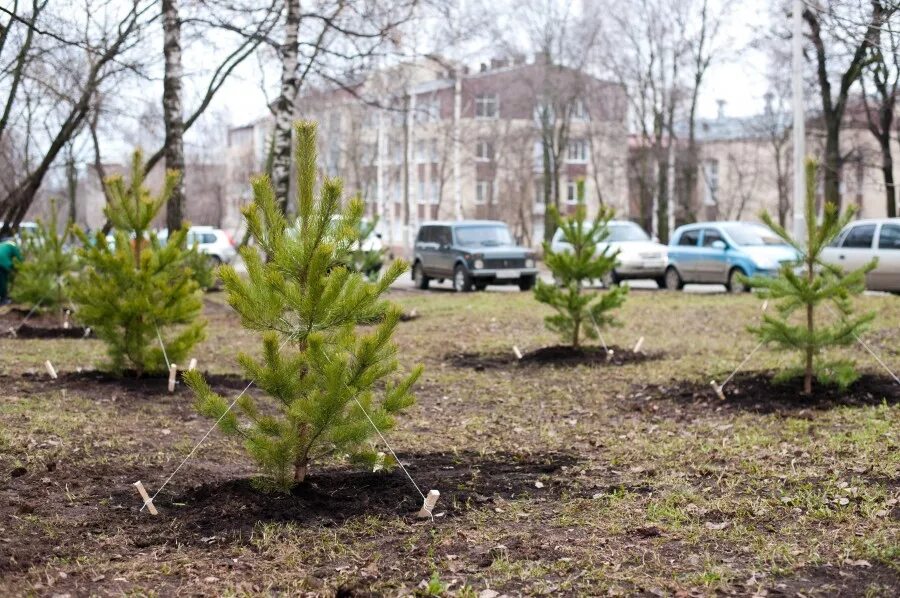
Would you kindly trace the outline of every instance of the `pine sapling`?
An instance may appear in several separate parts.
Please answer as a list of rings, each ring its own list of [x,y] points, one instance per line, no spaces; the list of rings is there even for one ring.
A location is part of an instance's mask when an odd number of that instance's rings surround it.
[[[130,366],[140,375],[146,372],[159,373],[167,371],[166,356],[171,363],[182,363],[189,351],[205,337],[205,322],[200,317],[202,298],[191,263],[192,253],[186,247],[187,225],[169,235],[167,242],[162,242],[150,227],[152,221],[166,202],[180,174],[176,171],[167,171],[161,194],[154,197],[144,185],[144,167],[141,152],[135,151],[131,167],[131,181],[127,183],[121,176],[109,177],[105,182],[110,200],[103,211],[113,227],[113,238],[111,243],[101,231],[89,236],[79,229],[75,229],[84,246],[78,251],[85,268],[73,286],[72,295],[81,323],[92,328],[95,334],[106,343],[110,369],[120,372]],[[159,346],[161,338],[165,351]]]
[[[812,160],[806,160],[807,195],[805,199],[806,243],[796,239],[766,212],[761,215],[762,220],[781,238],[798,252],[798,261],[783,264],[775,277],[754,277],[749,280],[750,286],[761,290],[759,297],[777,301],[777,315],[764,314],[761,326],[749,328],[764,342],[773,344],[786,351],[799,351],[802,356],[802,365],[782,371],[776,378],[777,382],[803,375],[803,394],[811,395],[813,377],[823,384],[833,383],[844,389],[859,377],[851,360],[826,360],[821,356],[824,349],[851,344],[874,317],[875,313],[867,313],[854,318],[851,298],[865,290],[865,275],[876,266],[875,260],[847,274],[838,267],[821,262],[822,253],[854,216],[853,206],[840,215],[835,205],[829,202],[825,203],[821,224],[817,219],[815,204],[816,163]],[[824,324],[820,308],[834,306],[830,311],[837,320],[831,324]]]
[[[609,312],[623,304],[628,290],[624,287],[614,287],[603,293],[587,292],[584,287],[592,281],[604,279],[614,268],[618,253],[606,245],[601,249],[597,247],[609,236],[608,225],[613,216],[613,210],[602,206],[593,220],[588,222],[586,208],[583,201],[579,202],[572,217],[561,217],[554,206],[550,206],[551,217],[563,231],[565,240],[572,249],[554,252],[549,243],[544,242],[545,262],[553,274],[556,284],[537,281],[534,291],[537,300],[553,307],[556,313],[545,318],[547,328],[556,332],[575,349],[580,349],[582,336],[592,339],[597,339],[601,327],[612,325],[616,322]]]
[[[254,245],[240,248],[249,273],[244,280],[228,265],[219,269],[223,286],[244,327],[262,334],[261,358],[240,354],[237,358],[247,377],[270,399],[273,406],[261,406],[250,390],[238,399],[234,410],[226,399],[212,391],[199,372],[186,372],[185,379],[196,395],[199,412],[217,421],[224,433],[238,437],[261,468],[265,484],[284,493],[305,480],[310,464],[328,456],[344,457],[373,466],[380,460],[369,439],[375,434],[372,423],[384,432],[394,426],[394,416],[414,403],[410,391],[422,368],[400,376],[392,336],[400,318],[400,310],[380,297],[407,267],[401,260],[393,263],[378,282],[372,282],[347,266],[357,239],[364,205],[356,198],[341,211],[342,183],[337,179],[324,179],[316,197],[316,125],[302,122],[296,126],[297,224],[289,227],[267,175],[253,179],[254,201],[242,210]],[[359,324],[373,322],[379,324],[362,331]]]
[[[55,200],[51,200],[49,221],[37,220],[37,229],[23,233],[23,262],[19,265],[11,296],[14,301],[42,310],[55,312],[63,322],[63,311],[69,304],[69,292],[70,276],[76,271],[77,261],[68,245],[71,239],[71,230],[68,226],[60,235],[58,227],[58,207]]]

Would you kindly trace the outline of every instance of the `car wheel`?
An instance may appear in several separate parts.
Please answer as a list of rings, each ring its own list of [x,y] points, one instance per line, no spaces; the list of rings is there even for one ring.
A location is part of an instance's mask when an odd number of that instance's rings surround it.
[[[655,279],[654,280],[657,285],[657,287],[661,289],[665,289],[666,287],[666,278],[667,277],[663,276]]]
[[[664,277],[665,281],[665,288],[673,291],[682,290],[684,283],[676,269],[674,267],[670,267],[666,272]]]
[[[601,280],[602,283],[605,288],[609,289],[619,284],[619,279],[615,272],[616,271],[610,271],[603,276]]]
[[[456,292],[471,292],[473,285],[471,278],[465,270],[465,268],[459,264],[454,268],[453,287]]]
[[[478,291],[484,291],[487,287],[487,283],[485,282],[475,282],[474,284],[474,288]]]
[[[413,277],[415,286],[419,289],[424,290],[428,289],[430,280],[425,274],[421,262],[416,262],[413,268]]]
[[[750,291],[750,287],[746,285],[743,281],[739,280],[738,276],[745,276],[744,272],[739,268],[733,268],[729,273],[726,287],[729,292],[737,294]]]
[[[536,277],[534,276],[524,276],[520,277],[518,285],[521,291],[528,291],[532,289],[535,283]]]

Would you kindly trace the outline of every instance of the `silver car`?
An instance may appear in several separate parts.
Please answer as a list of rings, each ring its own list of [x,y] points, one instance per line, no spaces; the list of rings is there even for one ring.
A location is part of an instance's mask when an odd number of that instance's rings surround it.
[[[839,266],[846,271],[855,270],[877,257],[878,261],[876,268],[867,274],[866,287],[870,290],[888,291],[894,293],[900,293],[900,218],[885,218],[883,219],[861,219],[848,224],[831,245],[823,251],[822,258],[823,262]]]
[[[668,262],[667,247],[655,241],[636,223],[623,220],[613,220],[608,223],[608,237],[597,246],[598,252],[610,247],[610,253],[619,252],[614,270],[609,273],[603,283],[608,287],[627,279],[653,279],[661,289],[665,284],[664,276]],[[551,250],[555,253],[572,251],[572,245],[565,239],[563,230],[559,227],[551,240]]]

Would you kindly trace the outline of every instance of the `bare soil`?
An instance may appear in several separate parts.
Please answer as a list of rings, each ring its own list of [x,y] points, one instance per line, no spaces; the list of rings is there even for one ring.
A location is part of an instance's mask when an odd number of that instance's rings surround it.
[[[509,353],[465,353],[451,354],[445,357],[445,361],[457,367],[472,368],[478,371],[496,368],[554,366],[564,367],[587,366],[619,366],[627,364],[638,363],[662,357],[660,352],[635,352],[629,349],[613,345],[608,346],[611,355],[602,347],[595,346],[575,348],[564,345],[554,345],[523,353],[520,360],[511,349]]]
[[[772,381],[775,373],[771,371],[750,371],[736,374],[723,390],[726,400],[722,401],[715,392],[711,385],[692,381],[674,380],[671,384],[655,385],[645,385],[635,388],[629,396],[631,406],[638,409],[659,409],[665,405],[687,411],[699,417],[712,410],[745,411],[767,414],[784,414],[788,415],[807,410],[820,410],[851,406],[855,407],[900,404],[900,384],[887,374],[865,373],[845,391],[836,386],[824,386],[814,381],[813,394],[807,395],[802,393],[803,380],[798,378],[779,383]]]

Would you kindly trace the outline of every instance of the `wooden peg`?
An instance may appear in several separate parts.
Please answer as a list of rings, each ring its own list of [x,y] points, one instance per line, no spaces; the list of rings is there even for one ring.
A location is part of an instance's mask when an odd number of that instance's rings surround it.
[[[433,510],[440,496],[439,490],[433,489],[428,492],[428,493],[424,501],[423,506],[417,514],[417,517],[422,518],[433,518]]]
[[[636,343],[633,350],[634,353],[640,353],[644,341],[644,337],[642,336],[641,336]]]
[[[188,371],[194,371],[192,370],[196,369],[197,364],[197,360],[196,358],[192,358],[189,363]]]
[[[517,359],[517,360],[521,360],[523,357],[523,355],[518,347],[514,345],[513,347],[513,351]]]
[[[711,380],[711,385],[718,397],[722,400],[727,400],[723,392],[723,387],[718,385],[715,380]]]
[[[614,355],[614,351],[611,349],[607,349],[606,352],[606,361],[609,362],[611,361]]]
[[[9,327],[8,330],[9,333],[12,338],[16,338],[17,337],[17,333],[15,328],[11,327]]]
[[[169,370],[168,387],[168,392],[173,393],[175,389],[177,372],[177,366],[175,363],[171,363]]]
[[[152,515],[158,515],[158,511],[153,504],[152,500],[148,494],[141,481],[138,481],[133,484],[136,487],[144,502],[144,506],[146,506]]]
[[[52,379],[58,379],[57,373],[52,364],[50,360],[46,360],[44,364],[46,370],[49,375]]]
[[[762,305],[761,311],[764,312],[766,311],[768,304],[768,300],[764,300],[763,304]]]
[[[65,329],[69,329],[70,327],[70,322],[69,320],[70,310],[65,308],[64,313],[63,328]]]
[[[84,331],[84,333],[83,338],[87,338],[91,333],[91,329],[90,327],[86,327]]]

